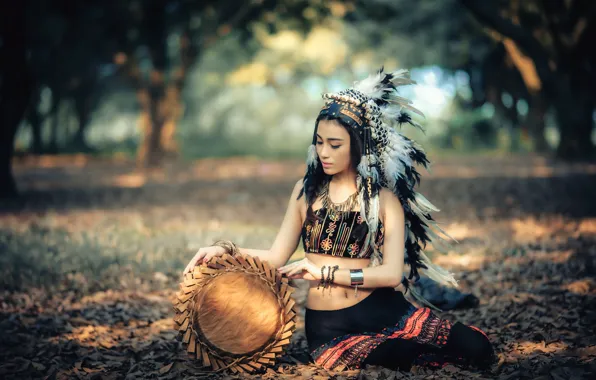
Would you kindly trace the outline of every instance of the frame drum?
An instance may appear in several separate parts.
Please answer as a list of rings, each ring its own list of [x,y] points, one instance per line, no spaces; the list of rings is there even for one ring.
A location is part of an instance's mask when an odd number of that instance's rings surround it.
[[[190,356],[202,362],[203,366],[210,367],[215,371],[229,370],[234,373],[252,373],[274,363],[276,358],[282,355],[296,327],[296,317],[295,302],[290,296],[295,289],[288,284],[288,278],[279,274],[275,268],[257,257],[225,254],[195,267],[192,272],[186,274],[174,301],[176,327],[182,336],[182,341]]]

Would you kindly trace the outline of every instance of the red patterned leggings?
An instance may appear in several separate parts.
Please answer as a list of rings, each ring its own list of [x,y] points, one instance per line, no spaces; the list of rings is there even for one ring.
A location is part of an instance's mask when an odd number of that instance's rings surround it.
[[[408,302],[401,293],[389,288],[378,288],[358,304],[339,310],[316,310],[306,309],[305,328],[312,358],[316,364],[331,370],[353,369],[360,368],[367,364],[378,365],[393,369],[409,370],[412,365],[422,365],[439,368],[449,363],[486,368],[494,361],[493,348],[487,336],[480,329],[457,322],[453,324],[448,320],[440,318],[428,308],[417,308]]]
[[[364,364],[377,365],[396,370],[404,370],[409,371],[412,365],[420,365],[439,368],[450,363],[467,366],[475,366],[483,369],[488,367],[494,361],[494,353],[491,343],[483,332],[472,326],[467,326],[457,321],[451,327],[448,340],[444,346],[438,347],[432,345],[421,343],[411,339],[388,339],[375,348],[364,360]]]

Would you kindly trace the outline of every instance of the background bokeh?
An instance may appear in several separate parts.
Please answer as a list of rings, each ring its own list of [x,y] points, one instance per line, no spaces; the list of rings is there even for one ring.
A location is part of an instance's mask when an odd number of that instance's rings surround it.
[[[424,172],[420,191],[442,210],[436,217],[459,242],[446,256],[428,250],[434,261],[456,272],[463,291],[473,293],[481,300],[477,308],[447,312],[442,316],[474,325],[488,332],[500,359],[484,378],[589,378],[596,371],[594,327],[596,320],[596,164],[594,160],[596,105],[596,2],[588,0],[365,0],[349,1],[299,0],[198,1],[184,0],[28,0],[0,4],[0,378],[202,378],[215,377],[187,360],[176,341],[170,306],[183,268],[197,250],[219,238],[230,238],[243,247],[269,249],[282,221],[291,188],[304,173],[304,159],[324,92],[340,90],[378,70],[409,69],[417,84],[400,90],[426,117],[412,116],[426,128],[423,133],[405,125],[403,132],[423,145],[433,163],[431,173]],[[302,319],[290,350],[264,378],[329,378],[334,376],[309,365]],[[476,373],[449,366],[438,372],[417,371],[399,376],[469,379]],[[397,374],[372,368],[336,376],[384,379]],[[298,282],[297,303],[304,307],[304,283]],[[292,260],[304,255],[300,245]]]

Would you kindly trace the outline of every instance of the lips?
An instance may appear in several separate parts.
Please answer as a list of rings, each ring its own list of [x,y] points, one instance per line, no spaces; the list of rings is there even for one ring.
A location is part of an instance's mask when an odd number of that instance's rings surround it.
[[[325,162],[322,163],[323,167],[329,167],[333,164],[327,163],[323,163]]]

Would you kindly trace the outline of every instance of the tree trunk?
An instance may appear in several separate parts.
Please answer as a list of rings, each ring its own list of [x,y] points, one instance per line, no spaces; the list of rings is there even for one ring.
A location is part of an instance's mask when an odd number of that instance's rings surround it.
[[[589,93],[576,92],[573,96],[560,96],[554,103],[556,114],[557,123],[560,131],[560,142],[557,151],[557,156],[563,159],[574,160],[588,159],[593,157],[594,152],[594,146],[592,142],[593,120],[594,104]]]
[[[17,195],[16,185],[12,172],[12,157],[14,149],[14,139],[18,126],[24,115],[29,101],[32,88],[32,82],[28,68],[26,45],[26,1],[19,2],[7,2],[0,6],[0,38],[2,42],[0,46],[0,173],[0,198],[11,198]]]
[[[165,121],[163,113],[164,113],[165,104],[163,83],[161,85],[157,84],[152,85],[149,91],[150,97],[149,107],[148,111],[150,124],[149,134],[147,138],[147,162],[148,166],[157,166],[160,164],[163,157],[164,150],[161,144],[162,140],[161,137]]]
[[[155,78],[164,78],[160,73],[154,73],[154,79],[148,89],[143,89],[139,91],[139,100],[143,109],[140,122],[141,126],[141,143],[137,155],[137,165],[140,167],[152,167],[159,166],[163,157],[164,150],[161,144],[162,140],[162,131],[165,123],[164,112],[165,110],[163,81]]]
[[[149,40],[148,46],[153,64],[153,68],[146,88],[140,90],[141,104],[143,108],[142,121],[142,130],[143,136],[136,163],[141,166],[158,166],[163,158],[162,133],[166,119],[167,104],[165,99],[166,91],[167,49],[166,41],[168,37],[166,25],[166,1],[153,1],[149,7],[142,26],[146,30]]]
[[[51,108],[49,114],[51,118],[50,125],[50,136],[47,148],[47,152],[55,155],[58,151],[58,131],[60,124],[60,109],[61,97],[56,91],[52,91],[52,103]]]
[[[165,109],[165,121],[160,138],[161,140],[160,145],[168,155],[174,157],[178,154],[179,150],[178,144],[176,140],[176,129],[183,112],[183,106],[180,92],[182,85],[170,84],[168,87],[164,101]]]
[[[37,103],[30,103],[27,119],[31,128],[32,135],[31,144],[29,149],[32,154],[38,155],[43,153],[43,144],[41,131],[42,127],[42,117],[37,108]]]
[[[75,111],[78,123],[77,129],[71,141],[71,145],[78,150],[81,150],[85,152],[88,152],[93,150],[88,144],[85,136],[85,132],[90,120],[90,96],[91,95],[87,94],[82,96],[77,96],[74,103],[75,107]]]
[[[529,102],[528,115],[526,119],[526,125],[532,139],[532,142],[534,146],[534,151],[538,153],[546,153],[550,151],[550,147],[544,135],[545,125],[546,105],[542,96],[543,95],[533,95]]]

